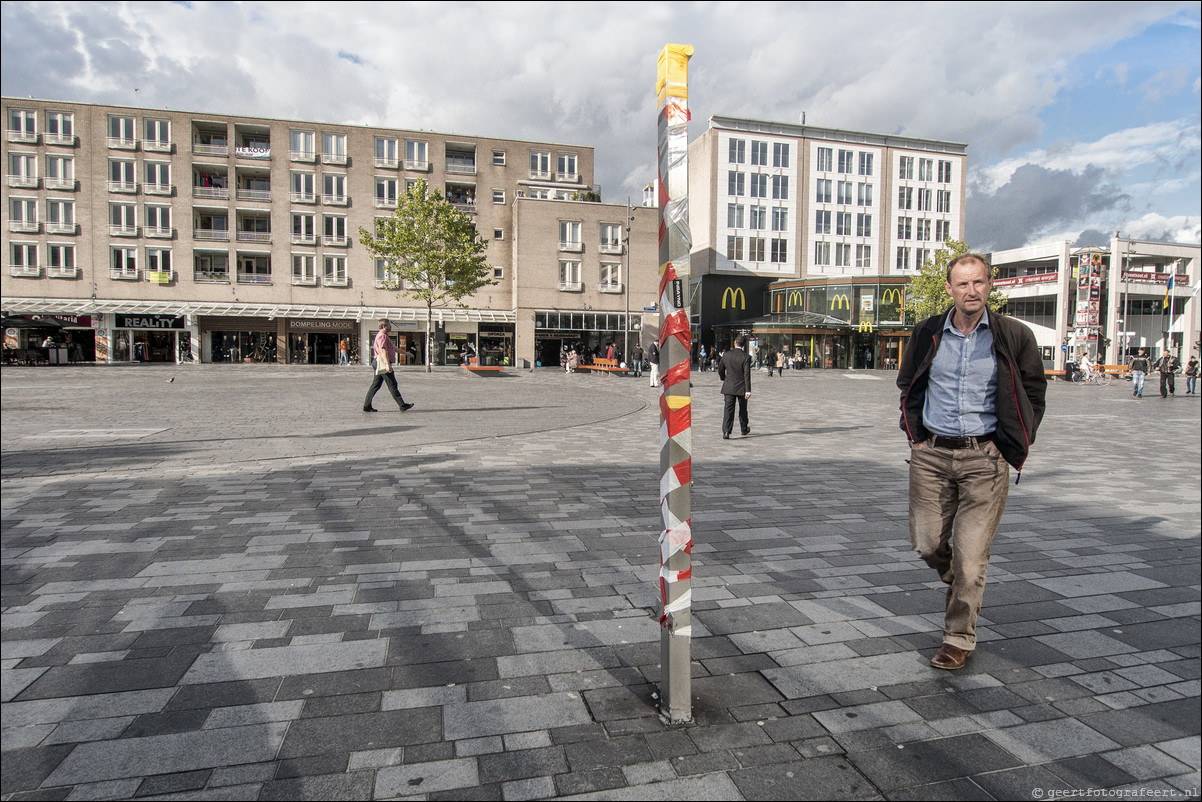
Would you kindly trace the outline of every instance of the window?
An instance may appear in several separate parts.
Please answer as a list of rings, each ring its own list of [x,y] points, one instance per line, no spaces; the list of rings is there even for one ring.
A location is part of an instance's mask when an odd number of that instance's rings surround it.
[[[271,263],[270,256],[265,254],[259,255],[249,255],[239,254],[237,261],[237,279],[238,283],[261,284],[271,284]]]
[[[311,244],[316,243],[315,215],[307,213],[292,213],[292,220],[291,241],[296,244]]]
[[[136,192],[135,163],[131,160],[115,160],[109,160],[109,181],[108,188],[110,192]]]
[[[145,184],[144,188],[145,192],[153,194],[170,194],[172,190],[170,171],[170,164],[166,162],[145,162]]]
[[[921,219],[917,221],[916,228],[917,239],[921,241],[930,241],[931,237],[931,221],[927,219]]]
[[[782,232],[788,230],[788,224],[789,210],[786,208],[772,208],[772,230]],[[829,212],[828,214],[828,230],[829,228]]]
[[[913,208],[913,189],[909,187],[899,187],[898,194],[898,208],[904,210],[909,210]]]
[[[530,178],[549,178],[551,174],[550,169],[550,153],[545,151],[531,151],[530,156]]]
[[[395,138],[375,137],[375,166],[380,167],[396,167],[398,164],[398,142]]]
[[[765,142],[751,141],[751,164],[758,166],[767,166],[767,147],[768,143]]]
[[[907,240],[912,238],[912,232],[913,218],[905,217],[898,217],[897,238],[903,240]]]
[[[333,133],[323,133],[323,142],[322,159],[323,163],[334,164],[346,164],[347,160],[346,138],[345,134]]]
[[[146,204],[145,209],[145,236],[172,236],[171,213],[171,207],[167,206]]]
[[[951,205],[952,201],[951,196],[951,192],[946,190],[936,190],[937,207],[937,211],[941,213],[950,213],[952,210]],[[928,209],[929,207],[929,199],[928,201]],[[931,191],[927,190],[928,194]]]
[[[328,255],[323,258],[323,283],[328,286],[347,286],[348,282],[347,276],[346,257]]]
[[[40,272],[38,265],[37,245],[30,243],[10,243],[10,275],[29,276],[37,276]]]
[[[748,238],[748,257],[750,261],[761,262],[765,260],[765,238]]]
[[[138,279],[136,248],[132,247],[115,247],[111,249],[111,263],[110,278],[122,280],[129,279]]]
[[[600,253],[621,253],[622,249],[621,239],[622,237],[622,225],[614,223],[600,223]]]
[[[816,194],[815,201],[819,203],[830,203],[832,198],[832,181],[829,179],[819,179],[815,182],[816,188]]]
[[[830,172],[833,168],[833,149],[829,148],[819,147],[817,150],[817,171],[822,172]]]
[[[573,221],[559,220],[559,249],[565,251],[580,251],[583,249],[581,237],[581,221]]]
[[[388,261],[378,257],[375,261],[375,283],[378,288],[383,286],[389,278]]]
[[[745,174],[738,172],[732,171],[728,173],[728,195],[735,196],[743,196],[745,193]]]
[[[229,283],[229,264],[228,253],[214,253],[194,252],[194,271],[193,280],[197,282],[220,282]]]
[[[37,200],[33,198],[11,198],[9,205],[9,230],[14,232],[31,233],[36,233],[39,229],[37,218]]]
[[[744,206],[740,204],[728,204],[728,208],[727,228],[744,228]]]
[[[502,150],[492,150],[492,164],[495,166],[506,166],[506,151]]]
[[[836,212],[836,234],[842,236],[851,236],[854,234],[853,221],[853,217],[852,213]]]
[[[790,145],[786,143],[774,143],[773,150],[773,166],[779,168],[788,168],[790,165]]]
[[[564,291],[580,291],[584,288],[581,283],[580,262],[573,260],[561,260],[559,263],[559,290]]]
[[[853,182],[838,181],[837,184],[837,203],[845,205],[851,205],[854,201]]]
[[[397,191],[398,183],[396,178],[389,178],[377,177],[375,180],[375,206],[378,208],[395,207],[397,204]]]
[[[50,144],[74,144],[73,121],[73,112],[48,111],[46,117],[46,141]]]
[[[599,289],[603,292],[620,292],[622,288],[621,267],[620,263],[601,263],[600,270]]]
[[[746,141],[739,139],[730,139],[728,149],[729,157],[728,161],[732,164],[745,164]]]
[[[872,250],[870,245],[856,245],[856,268],[873,268],[872,257]]]
[[[839,243],[835,245],[835,266],[840,267],[851,267],[851,244]]]
[[[10,109],[8,119],[8,139],[12,141],[35,142],[37,137],[37,129],[36,125],[37,117],[36,111],[20,109]]]
[[[831,234],[831,211],[819,210],[815,212],[815,223],[814,234]]]
[[[936,220],[936,233],[935,240],[942,243],[952,238],[952,231],[950,221]]]
[[[495,204],[505,204],[505,190],[501,189],[494,189],[492,192],[492,202]]]
[[[315,201],[314,186],[315,177],[313,173],[303,173],[293,172],[291,175],[291,182],[290,193],[291,201],[297,203],[311,203]]]
[[[162,151],[170,151],[172,146],[171,137],[171,127],[170,120],[166,119],[147,118],[143,121],[145,134],[143,146],[145,150]]]
[[[910,249],[906,247],[898,247],[896,250],[896,254],[895,267],[898,269],[910,269]]]
[[[873,185],[862,183],[857,185],[857,205],[862,206],[873,206]]]
[[[342,174],[325,174],[323,177],[323,202],[327,204],[334,204],[345,205],[347,201],[346,188],[346,176]]]
[[[830,243],[826,242],[814,242],[814,264],[821,266],[830,265]]]
[[[952,175],[953,163],[949,161],[944,161],[940,160],[938,164],[938,183],[952,183],[953,180]]]
[[[346,222],[345,216],[332,215],[324,215],[323,219],[324,233],[323,242],[328,245],[347,245]]]
[[[73,157],[66,156],[48,155],[47,160],[46,185],[47,189],[74,189],[74,182]]]
[[[750,197],[757,198],[766,198],[769,176],[765,174],[752,174],[750,177]]]
[[[854,152],[846,150],[838,150],[838,173],[849,174],[854,172]]]
[[[573,153],[561,153],[557,155],[557,177],[561,180],[575,181],[578,177],[577,164],[577,154]]]
[[[899,156],[898,179],[903,180],[913,180],[914,174],[914,157],[906,156]]]
[[[789,195],[789,177],[785,175],[774,175],[772,178],[772,195],[773,199],[788,199]]]
[[[47,200],[47,230],[52,233],[74,233],[75,229],[74,212],[74,200]]]
[[[315,268],[315,256],[308,254],[292,254],[292,284],[299,286],[314,286],[317,282]]]
[[[763,230],[767,228],[767,208],[760,206],[750,206],[750,213],[749,228],[756,230]]]
[[[74,276],[76,271],[75,252],[75,246],[64,244],[51,244],[47,246],[48,265],[48,270],[56,273],[61,276]]]
[[[736,236],[727,236],[727,248],[726,257],[730,260],[742,260],[744,251],[743,244],[743,238]]]
[[[872,237],[872,214],[857,214],[857,236],[868,237]]]
[[[137,232],[136,217],[136,206],[132,204],[110,204],[110,235],[119,236],[135,236]]]
[[[428,142],[420,140],[407,140],[405,144],[406,149],[405,154],[405,169],[424,170],[428,169],[429,164],[428,155]]]
[[[132,148],[136,145],[135,122],[133,117],[112,116],[108,117],[108,147]]]
[[[914,263],[916,267],[920,267],[926,263],[931,257],[932,252],[930,249],[920,248],[915,248],[915,261]]]
[[[929,181],[933,180],[934,172],[933,173],[934,164],[933,160],[920,158],[919,161],[919,181]]]
[[[8,182],[10,186],[31,187],[36,187],[37,181],[36,158],[34,154],[14,153],[10,152],[8,162]]]
[[[147,279],[164,283],[169,283],[171,279],[172,267],[171,250],[159,248],[148,248],[146,253],[147,257]]]
[[[873,163],[874,159],[872,153],[859,153],[859,167],[858,174],[864,176],[873,176]]]
[[[931,189],[920,188],[917,192],[918,203],[917,207],[919,211],[931,211],[932,207],[931,203],[932,193]]]
[[[315,135],[312,131],[290,130],[290,158],[295,161],[314,161],[316,156],[315,151]]]
[[[504,236],[504,229],[494,229],[493,234],[493,239],[497,241],[503,241],[505,237]]]
[[[773,239],[771,246],[771,262],[776,263],[784,263],[788,261],[787,256],[787,240],[781,239]]]

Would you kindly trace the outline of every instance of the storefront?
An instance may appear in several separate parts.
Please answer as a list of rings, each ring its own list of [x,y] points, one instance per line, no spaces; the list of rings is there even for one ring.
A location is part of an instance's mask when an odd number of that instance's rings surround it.
[[[185,317],[180,316],[143,314],[115,314],[112,332],[107,334],[109,359],[113,362],[141,362],[174,363],[181,360],[183,356],[191,353],[191,335],[186,329]]]
[[[294,364],[338,364],[341,344],[345,339],[349,356],[353,362],[353,355],[358,353],[359,345],[357,326],[355,320],[332,319],[310,320],[288,320],[288,362]]]
[[[625,347],[629,318],[625,313],[579,312],[535,310],[535,338],[536,360],[542,366],[560,366],[560,355],[564,348],[582,348],[585,354],[592,354],[605,349],[612,343],[620,354]],[[629,342],[631,350],[639,342],[638,333],[632,330],[629,334]]]
[[[202,347],[201,360],[205,362],[222,363],[277,363],[277,321],[263,318],[201,317],[198,322]]]

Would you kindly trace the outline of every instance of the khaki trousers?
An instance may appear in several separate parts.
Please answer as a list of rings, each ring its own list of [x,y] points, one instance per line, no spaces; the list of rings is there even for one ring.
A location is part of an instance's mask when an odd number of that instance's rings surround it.
[[[979,448],[956,449],[938,448],[929,442],[912,449],[909,478],[909,516],[911,544],[917,553],[951,587],[951,598],[945,617],[943,643],[971,651],[976,647],[976,623],[981,609],[992,542],[1004,510],[1009,490],[1009,467],[1002,457],[985,455]]]

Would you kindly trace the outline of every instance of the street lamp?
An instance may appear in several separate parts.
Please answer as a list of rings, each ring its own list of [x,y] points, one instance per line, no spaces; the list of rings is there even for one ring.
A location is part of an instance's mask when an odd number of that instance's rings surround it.
[[[629,346],[630,322],[630,298],[631,288],[630,255],[631,229],[634,218],[630,200],[628,195],[627,208],[627,217],[624,229],[623,254],[625,259],[624,280],[625,311],[624,324],[624,333],[623,356],[629,368],[631,352]]]

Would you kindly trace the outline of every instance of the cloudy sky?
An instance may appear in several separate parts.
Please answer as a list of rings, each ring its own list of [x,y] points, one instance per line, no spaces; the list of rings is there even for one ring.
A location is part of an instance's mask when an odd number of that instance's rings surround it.
[[[691,137],[702,133],[711,114],[796,123],[803,111],[810,125],[958,141],[969,144],[968,240],[975,248],[998,249],[1051,239],[1088,244],[1117,230],[1132,237],[1198,243],[1202,224],[1199,2],[855,3],[696,2],[660,3],[93,2],[71,3],[3,2],[0,88],[5,95],[396,127],[594,146],[604,201],[640,200],[642,186],[654,177],[656,154],[655,61],[666,42],[693,44],[696,52],[690,64]]]

